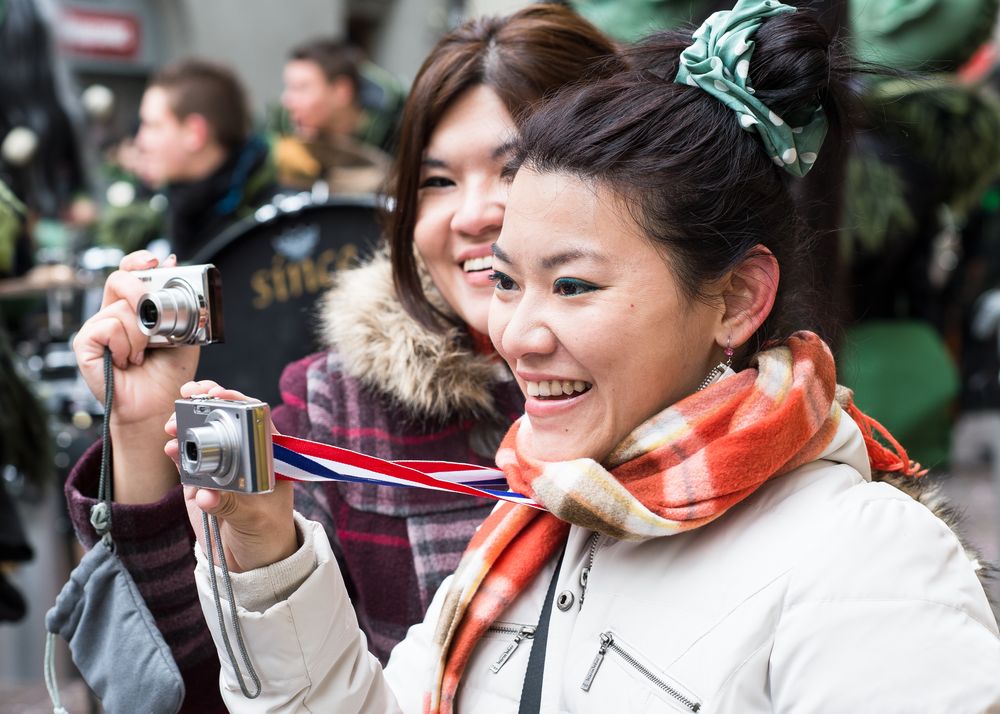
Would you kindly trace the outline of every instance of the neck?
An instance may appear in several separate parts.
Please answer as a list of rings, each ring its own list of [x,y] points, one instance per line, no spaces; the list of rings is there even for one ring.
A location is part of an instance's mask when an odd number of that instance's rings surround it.
[[[486,356],[497,356],[496,350],[488,335],[480,332],[469,326],[468,330],[475,353]]]
[[[325,137],[332,138],[338,136],[352,136],[361,116],[361,108],[354,105],[350,105],[337,112],[331,119],[324,132]]]
[[[192,182],[204,179],[216,172],[225,162],[229,153],[221,146],[214,143],[205,147],[199,152],[191,156],[187,164],[187,175],[181,180]]]

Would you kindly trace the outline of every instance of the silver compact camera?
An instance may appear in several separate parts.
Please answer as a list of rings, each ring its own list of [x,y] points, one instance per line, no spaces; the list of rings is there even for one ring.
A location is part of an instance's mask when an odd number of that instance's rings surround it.
[[[259,401],[239,401],[200,396],[175,401],[175,410],[180,459],[181,483],[198,487],[244,493],[264,493],[273,490],[274,484],[273,458],[269,406]]]
[[[180,345],[203,345],[224,341],[222,306],[222,290],[220,273],[213,264],[135,271],[131,273],[148,286],[137,305],[137,317],[140,330],[150,338],[148,346],[157,347]]]

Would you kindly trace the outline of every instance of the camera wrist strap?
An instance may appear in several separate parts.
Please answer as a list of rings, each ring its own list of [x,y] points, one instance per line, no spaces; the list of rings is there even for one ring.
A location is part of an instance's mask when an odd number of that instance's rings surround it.
[[[219,627],[227,654],[243,695],[249,699],[254,699],[261,694],[261,683],[251,661],[241,632],[230,575],[224,552],[219,525],[217,518],[202,512],[205,548],[214,602],[219,623]],[[248,688],[236,660],[228,634],[223,612],[216,575],[213,551],[217,549],[234,629],[241,657],[249,677],[256,688],[252,693]]]
[[[331,445],[283,435],[273,435],[274,470],[277,477],[285,480],[318,482],[333,481],[431,489],[508,501],[538,508],[543,508],[531,498],[510,490],[503,472],[495,468],[457,462],[404,460],[390,461]]]

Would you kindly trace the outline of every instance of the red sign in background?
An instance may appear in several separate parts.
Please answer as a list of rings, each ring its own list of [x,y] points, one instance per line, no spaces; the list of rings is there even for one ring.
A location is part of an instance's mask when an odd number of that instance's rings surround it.
[[[60,47],[65,51],[84,56],[120,59],[138,59],[141,49],[141,24],[139,18],[129,13],[103,12],[70,7],[61,9],[56,25],[56,32]]]

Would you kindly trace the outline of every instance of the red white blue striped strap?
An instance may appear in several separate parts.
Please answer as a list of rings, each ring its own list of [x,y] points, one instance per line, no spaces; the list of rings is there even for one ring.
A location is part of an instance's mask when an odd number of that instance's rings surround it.
[[[275,474],[279,478],[296,481],[337,481],[357,483],[370,483],[387,486],[425,488],[509,501],[540,508],[531,498],[510,490],[501,470],[470,464],[439,461],[388,461],[343,448],[283,435],[273,435],[273,450]]]

